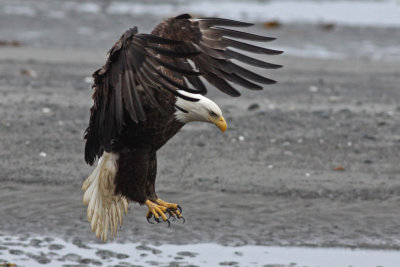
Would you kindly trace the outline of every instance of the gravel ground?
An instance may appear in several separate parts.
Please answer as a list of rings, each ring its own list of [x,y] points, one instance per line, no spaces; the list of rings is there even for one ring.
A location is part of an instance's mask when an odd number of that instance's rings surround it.
[[[228,123],[228,131],[222,135],[214,126],[195,123],[186,126],[158,154],[159,172],[157,180],[157,193],[168,201],[179,203],[183,208],[187,224],[173,223],[169,229],[164,225],[149,225],[145,220],[146,208],[133,204],[116,239],[117,242],[148,242],[152,244],[174,243],[179,244],[209,242],[227,245],[270,245],[399,249],[400,167],[398,163],[400,146],[400,92],[399,87],[400,59],[390,54],[372,53],[357,47],[357,42],[375,47],[391,48],[400,35],[399,29],[386,29],[335,27],[331,32],[311,25],[289,25],[267,33],[259,26],[257,32],[280,37],[273,47],[293,47],[297,41],[302,52],[311,43],[342,55],[332,59],[332,54],[327,58],[296,57],[292,54],[270,58],[271,62],[284,64],[283,69],[264,73],[280,82],[260,92],[244,92],[241,98],[231,99],[211,89],[209,96],[220,105]],[[2,15],[0,21],[10,26],[0,28],[0,39],[21,41],[20,47],[0,46],[0,194],[0,230],[3,235],[27,238],[56,236],[75,243],[96,242],[86,219],[85,208],[81,203],[81,184],[94,168],[85,164],[83,158],[83,132],[87,126],[91,101],[91,73],[104,63],[105,52],[131,21],[143,20],[141,29],[148,30],[159,18],[110,17],[104,21],[93,15],[71,14],[71,20],[54,20],[44,17],[40,20]],[[107,34],[99,34],[96,42],[86,31],[74,36],[77,24],[102,28]],[[32,32],[44,25],[41,34],[29,37],[18,33]],[[59,30],[69,22],[65,31]]]
[[[160,197],[183,205],[187,221],[185,225],[175,224],[169,229],[162,225],[150,225],[145,222],[145,208],[133,204],[116,241],[189,242],[215,242],[226,244],[300,245],[396,248],[400,245],[398,208],[400,188],[398,157],[400,142],[399,114],[398,63],[297,58],[280,56],[273,61],[286,65],[283,69],[268,73],[280,82],[259,93],[245,92],[242,98],[229,99],[213,90],[210,95],[222,108],[229,126],[228,131],[222,135],[213,126],[196,123],[188,125],[159,152],[159,172],[157,186]],[[83,159],[83,133],[88,121],[91,91],[88,76],[103,60],[96,51],[64,51],[22,48],[4,48],[0,64],[1,111],[0,162],[2,231],[13,234],[24,232],[46,234],[50,233],[70,239],[94,240],[85,217],[85,208],[81,203],[80,185],[93,168],[85,165]],[[36,78],[21,74],[21,69],[34,70]]]

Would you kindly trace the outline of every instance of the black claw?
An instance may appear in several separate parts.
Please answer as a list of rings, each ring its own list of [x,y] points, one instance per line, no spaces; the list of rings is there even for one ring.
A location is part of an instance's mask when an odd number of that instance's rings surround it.
[[[177,204],[177,207],[179,211],[179,213],[182,213],[182,209],[179,204],[178,206]]]
[[[159,218],[155,218],[154,216],[154,220],[158,223],[160,223],[160,222]]]
[[[182,224],[185,224],[185,220],[186,221],[184,217],[182,215],[181,220],[182,218]]]
[[[146,217],[148,223],[153,224],[155,224],[149,220],[153,217],[151,216],[147,216],[149,217]]]
[[[168,221],[171,217],[172,216],[173,218],[173,214],[171,210],[172,209],[167,208],[167,211],[166,209],[168,216],[169,214]]]
[[[168,223],[168,227],[167,225],[168,229],[171,225],[170,221],[167,219],[168,220],[164,221]]]

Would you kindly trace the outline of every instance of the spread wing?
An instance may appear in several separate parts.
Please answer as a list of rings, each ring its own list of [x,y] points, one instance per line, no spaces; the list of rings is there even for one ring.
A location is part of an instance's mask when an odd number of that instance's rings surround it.
[[[157,26],[151,34],[139,34],[136,27],[125,32],[109,52],[108,58],[105,65],[94,73],[94,91],[93,96],[94,104],[91,110],[89,126],[85,133],[86,144],[85,151],[85,161],[92,165],[96,157],[102,154],[103,149],[108,149],[116,137],[120,134],[128,120],[138,123],[146,120],[144,106],[150,104],[162,110],[162,106],[158,101],[160,95],[164,95],[166,100],[174,104],[172,96],[177,96],[192,101],[197,100],[180,94],[178,90],[182,90],[192,93],[206,94],[207,90],[200,77],[202,77],[221,91],[232,96],[241,95],[229,82],[237,84],[249,89],[256,90],[263,89],[258,83],[271,84],[276,82],[264,77],[234,63],[232,59],[262,68],[274,69],[282,66],[271,64],[237,52],[237,50],[270,55],[279,54],[283,52],[256,46],[235,39],[255,41],[270,41],[275,39],[221,27],[246,27],[252,24],[225,19],[213,18],[206,18],[196,19],[186,14],[174,18],[168,19]],[[147,102],[143,103],[144,97]]]
[[[199,55],[190,59],[201,73],[203,78],[223,92],[234,97],[240,96],[240,93],[227,81],[240,85],[245,88],[252,90],[261,90],[263,87],[256,83],[267,84],[273,84],[275,81],[255,73],[233,62],[232,59],[258,67],[266,69],[275,69],[283,66],[265,62],[243,54],[237,51],[242,51],[267,55],[274,55],[281,54],[282,51],[274,50],[250,44],[236,39],[251,41],[268,42],[276,39],[244,32],[222,27],[222,26],[235,27],[247,27],[254,24],[218,18],[193,18],[189,15],[185,14],[175,18],[172,24],[175,34],[175,40],[186,40],[184,47],[177,47],[178,51],[190,51],[195,50],[200,51]],[[188,76],[187,79],[193,86],[203,94],[207,92],[206,88],[198,77]],[[190,66],[187,58],[175,58],[174,61],[178,67]]]

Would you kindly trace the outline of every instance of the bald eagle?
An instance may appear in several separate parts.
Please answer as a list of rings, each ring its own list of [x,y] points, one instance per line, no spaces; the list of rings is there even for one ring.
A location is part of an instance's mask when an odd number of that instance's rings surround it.
[[[156,152],[188,122],[199,121],[215,124],[223,133],[227,128],[227,124],[218,105],[206,97],[207,89],[201,77],[229,96],[237,97],[241,95],[230,83],[234,83],[251,90],[262,90],[261,84],[272,84],[276,82],[232,62],[234,60],[267,69],[275,69],[282,66],[262,61],[238,52],[238,50],[262,54],[275,55],[283,52],[253,45],[239,40],[268,42],[276,39],[230,29],[236,27],[247,27],[253,24],[220,18],[194,18],[187,14],[163,20],[150,34],[139,34],[136,27],[127,30],[109,51],[105,65],[94,72],[93,98],[94,104],[91,110],[89,125],[85,133],[85,161],[91,165],[98,159],[98,165],[83,184],[83,204],[88,205],[87,215],[92,231],[105,242],[110,231],[111,238],[115,236],[130,202],[137,202],[148,207],[147,220],[153,218],[158,222],[169,222],[167,216],[179,219],[183,218],[181,206],[161,200],[155,192],[157,165]]]

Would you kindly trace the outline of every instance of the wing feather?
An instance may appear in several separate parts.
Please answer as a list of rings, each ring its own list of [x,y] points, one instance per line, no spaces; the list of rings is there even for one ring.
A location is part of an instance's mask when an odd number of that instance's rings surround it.
[[[264,61],[242,53],[241,51],[266,55],[279,55],[281,51],[250,44],[245,41],[270,42],[273,38],[223,27],[248,27],[254,24],[234,20],[218,18],[193,18],[186,13],[177,17],[168,19],[157,26],[151,34],[139,34],[136,27],[125,32],[110,50],[105,65],[94,73],[94,92],[92,97],[94,101],[88,128],[85,133],[86,144],[85,151],[85,159],[90,165],[104,150],[108,151],[116,138],[120,135],[127,123],[138,123],[146,121],[146,110],[151,106],[165,112],[175,105],[175,97],[180,97],[189,101],[196,101],[198,99],[181,94],[178,90],[182,90],[192,93],[207,94],[207,89],[203,82],[201,77],[221,91],[231,96],[237,97],[241,94],[232,84],[236,84],[251,90],[261,90],[262,86],[258,84],[271,84],[276,82],[232,62],[234,60],[265,69],[275,69],[282,66]],[[172,105],[167,108],[166,103]]]

